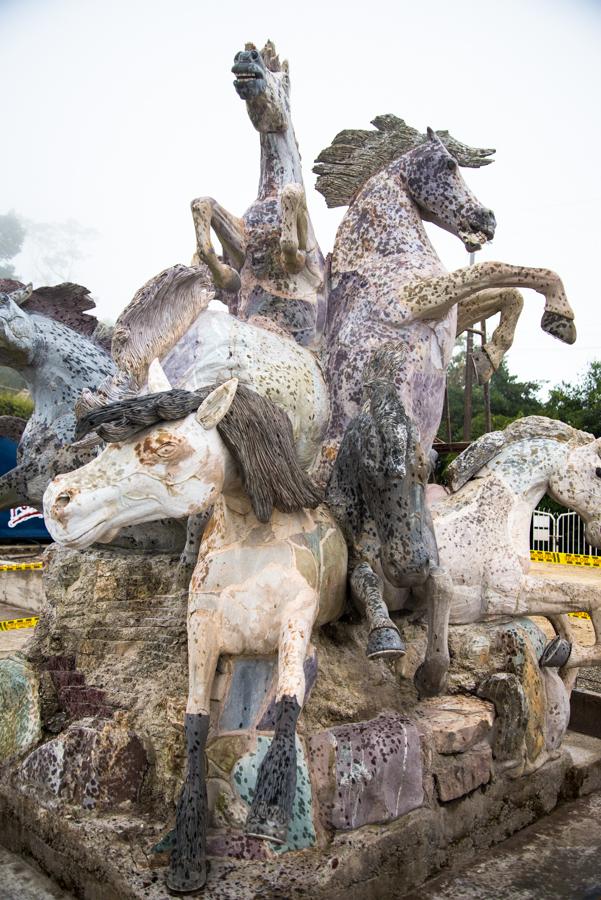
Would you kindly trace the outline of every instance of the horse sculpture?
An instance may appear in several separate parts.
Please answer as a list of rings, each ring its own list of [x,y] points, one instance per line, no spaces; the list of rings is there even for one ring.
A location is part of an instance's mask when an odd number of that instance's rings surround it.
[[[246,828],[249,834],[282,843],[285,839],[296,786],[295,726],[304,700],[305,683],[303,667],[312,628],[338,616],[344,607],[347,564],[345,541],[328,512],[318,505],[319,495],[296,461],[291,424],[286,414],[274,404],[231,379],[220,386],[192,392],[169,391],[120,402],[86,415],[81,425],[111,442],[98,458],[76,472],[57,478],[45,493],[45,517],[53,538],[66,546],[81,547],[110,539],[121,526],[163,517],[189,515],[214,507],[189,589],[188,634],[190,684],[185,724],[188,753],[188,772],[177,808],[176,841],[167,882],[172,891],[187,892],[201,888],[206,878],[205,841],[207,806],[203,757],[208,733],[211,686],[220,654],[279,654],[275,733],[270,749],[261,765]]]
[[[475,167],[488,163],[491,151],[467,148],[443,132],[421,135],[393,115],[375,118],[376,131],[341,131],[329,149],[321,153],[315,170],[320,176],[316,184],[330,206],[350,204],[337,233],[332,259],[324,360],[333,405],[324,454],[324,467],[331,465],[347,425],[360,409],[362,390],[361,377],[372,351],[385,342],[400,342],[405,348],[405,359],[394,380],[405,411],[418,427],[422,448],[427,454],[439,426],[443,403],[446,372],[456,335],[458,304],[470,303],[462,327],[489,315],[504,300],[500,294],[491,299],[491,289],[530,287],[546,296],[542,329],[570,344],[576,339],[572,313],[559,277],[551,271],[486,261],[447,275],[425,232],[423,220],[433,222],[461,238],[467,250],[476,250],[493,237],[496,225],[494,215],[472,195],[458,172],[459,165]],[[515,316],[515,302],[509,315],[484,349],[480,376],[488,378],[507,343]]]
[[[260,53],[252,43],[236,55],[232,71],[236,77],[234,86],[240,98],[245,100],[251,122],[260,135],[261,153],[261,170],[258,195],[241,219],[229,213],[209,196],[192,202],[198,237],[198,257],[208,265],[216,286],[224,291],[223,298],[227,303],[227,294],[231,295],[230,310],[245,320],[257,315],[277,324],[301,344],[316,347],[325,321],[325,299],[326,285],[324,260],[317,243],[307,209],[300,155],[291,120],[289,97],[290,85],[287,62],[280,63],[273,42],[268,42]],[[218,259],[209,236],[212,227],[223,246],[225,260]]]
[[[92,455],[84,448],[74,448],[70,446],[74,438],[76,425],[74,409],[79,394],[85,389],[95,389],[104,378],[114,372],[114,365],[108,353],[92,336],[98,325],[96,318],[85,313],[95,307],[87,289],[70,283],[35,290],[18,282],[6,280],[0,282],[0,364],[13,368],[25,379],[34,403],[34,412],[21,433],[17,454],[17,466],[0,477],[0,509],[23,504],[38,507],[41,503],[45,488],[56,474],[74,469],[88,461]],[[14,435],[14,422],[6,422]]]

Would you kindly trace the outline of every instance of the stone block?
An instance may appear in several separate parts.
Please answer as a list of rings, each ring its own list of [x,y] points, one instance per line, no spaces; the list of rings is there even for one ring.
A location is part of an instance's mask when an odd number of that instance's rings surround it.
[[[454,695],[434,698],[422,701],[416,709],[416,726],[420,732],[430,736],[434,749],[440,754],[454,754],[464,752],[487,737],[491,731],[495,715],[494,704],[466,695]]]
[[[443,802],[449,802],[465,795],[490,781],[492,769],[492,751],[489,744],[483,742],[457,755],[440,755],[433,760],[432,769],[439,798]]]
[[[267,696],[273,691],[273,684],[276,665],[275,659],[262,659],[242,658],[233,660],[233,670],[229,689],[219,719],[219,728],[221,732],[244,730],[255,726],[265,704]]]
[[[0,761],[24,752],[40,739],[40,704],[37,677],[33,669],[24,659],[18,656],[0,660]]]
[[[289,825],[287,842],[276,849],[277,853],[307,848],[316,844],[316,834],[313,822],[313,808],[311,784],[304,749],[297,735],[296,740],[297,764],[297,780],[291,820]],[[256,739],[256,749],[244,755],[233,768],[231,782],[241,800],[250,807],[253,797],[259,768],[271,744],[271,738],[259,734]]]
[[[415,726],[396,713],[384,713],[373,720],[334,727],[311,737],[309,744],[309,755],[322,821],[326,828],[346,831],[368,824],[389,822],[422,805],[423,801],[422,767],[419,732]]]
[[[21,786],[90,809],[97,807],[109,808],[125,801],[134,801],[138,798],[148,763],[145,750],[137,735],[112,723],[96,724],[84,721],[73,724],[58,737],[47,742],[34,750],[24,761],[16,775]]]

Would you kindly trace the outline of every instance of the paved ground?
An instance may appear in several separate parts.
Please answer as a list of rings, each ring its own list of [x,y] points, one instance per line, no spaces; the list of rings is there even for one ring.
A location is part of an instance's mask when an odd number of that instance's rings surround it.
[[[29,864],[0,846],[0,900],[73,900],[72,896],[54,884],[36,868],[35,863]]]
[[[0,631],[0,658],[6,657],[12,654],[15,650],[19,650],[29,639],[34,632],[31,628],[6,631]],[[0,603],[0,620],[15,619],[23,618],[32,615],[37,614],[22,608]]]
[[[599,900],[601,896],[601,794],[594,794],[586,798],[563,806],[541,821],[525,829],[503,843],[482,854],[476,863],[456,873],[444,875],[423,885],[418,891],[405,896],[404,900]]]

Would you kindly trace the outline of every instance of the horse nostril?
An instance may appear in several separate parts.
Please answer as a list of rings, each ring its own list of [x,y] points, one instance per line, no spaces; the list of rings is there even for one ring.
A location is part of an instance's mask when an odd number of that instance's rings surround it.
[[[59,494],[55,501],[55,507],[60,509],[64,509],[69,503],[72,497],[68,493],[64,492]]]

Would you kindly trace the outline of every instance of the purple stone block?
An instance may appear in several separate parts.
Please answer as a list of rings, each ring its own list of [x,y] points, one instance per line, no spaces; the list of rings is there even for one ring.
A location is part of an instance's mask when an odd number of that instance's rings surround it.
[[[209,834],[207,840],[207,855],[215,857],[225,857],[243,860],[263,860],[274,857],[268,842],[239,833],[220,833],[218,834]]]
[[[336,726],[309,739],[309,760],[313,775],[322,822],[326,828],[340,830],[355,829],[367,824],[384,823],[396,819],[423,804],[422,766],[419,733],[412,723],[395,713],[384,713],[367,722]]]

